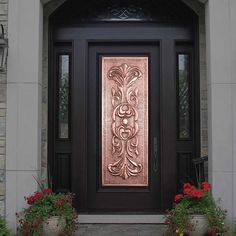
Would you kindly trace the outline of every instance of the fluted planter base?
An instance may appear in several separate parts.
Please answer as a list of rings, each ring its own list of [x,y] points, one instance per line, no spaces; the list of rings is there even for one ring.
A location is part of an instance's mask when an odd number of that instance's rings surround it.
[[[203,215],[193,215],[190,222],[193,226],[193,230],[190,232],[189,233],[190,236],[202,236],[207,232],[208,228],[208,223],[207,218]]]
[[[61,234],[63,234],[63,230],[65,226],[66,223],[64,219],[60,219],[60,217],[55,216],[50,218],[45,222],[43,224],[43,236],[57,236]]]

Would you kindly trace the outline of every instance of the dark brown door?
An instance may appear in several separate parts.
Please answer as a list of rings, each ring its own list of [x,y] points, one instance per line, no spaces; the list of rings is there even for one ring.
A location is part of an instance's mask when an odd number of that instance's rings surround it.
[[[161,177],[159,169],[159,149],[158,145],[159,137],[159,113],[160,95],[159,91],[160,73],[160,63],[159,44],[150,42],[131,42],[127,43],[123,42],[107,42],[105,43],[90,43],[88,47],[88,55],[89,59],[88,72],[88,142],[89,147],[87,153],[88,163],[88,205],[90,210],[111,211],[111,210],[140,211],[156,211],[160,208],[161,188]],[[111,72],[111,77],[106,73],[102,75],[102,67],[110,68],[109,62],[112,66]],[[114,106],[110,106],[112,102],[108,97],[112,93],[112,89],[117,102]],[[128,89],[127,95],[125,93],[125,86],[129,79],[134,81]],[[116,109],[120,109],[114,121],[109,117],[113,116]],[[137,114],[137,131],[135,125],[132,121]],[[109,124],[102,126],[102,119],[106,119]],[[142,71],[143,64],[147,63],[146,68],[146,72]],[[112,82],[112,88],[106,92],[107,87]],[[129,143],[137,144],[136,149],[133,145],[128,146]],[[137,104],[132,102],[132,99],[136,99]],[[111,162],[111,170],[109,171],[109,162]],[[145,96],[147,97],[147,101],[143,101]],[[133,110],[138,113],[132,115]],[[105,89],[103,83],[108,85]],[[106,142],[101,142],[104,137]],[[132,95],[127,100],[130,93]],[[108,136],[110,132],[113,136]],[[136,164],[140,163],[140,168]],[[105,116],[102,111],[107,113]],[[113,82],[112,79],[118,79]],[[139,80],[143,80],[138,84]],[[118,86],[115,82],[119,82]],[[103,108],[107,108],[105,112]],[[113,132],[117,132],[116,136]],[[147,124],[144,124],[146,119]],[[119,148],[124,149],[119,151]],[[107,135],[108,137],[101,136]]]
[[[53,34],[53,63],[52,80],[50,86],[53,92],[53,97],[49,102],[50,122],[55,125],[50,127],[51,131],[49,138],[52,144],[48,149],[52,156],[50,163],[54,189],[58,191],[71,191],[76,194],[75,207],[81,212],[161,212],[171,206],[174,196],[182,182],[194,180],[191,159],[198,155],[199,134],[198,129],[198,84],[196,69],[194,34],[191,27],[175,25],[170,26],[151,24],[115,23],[113,24],[90,24],[79,27],[75,26],[55,27]],[[61,78],[67,81],[61,74],[63,70],[67,71],[69,79],[67,86],[67,113],[62,113],[65,109],[65,104],[61,102],[65,96],[61,87],[64,83],[57,81]],[[60,135],[60,126],[63,132],[64,123],[68,123],[66,136]],[[127,80],[124,84],[118,80]],[[126,94],[125,99],[122,93]]]

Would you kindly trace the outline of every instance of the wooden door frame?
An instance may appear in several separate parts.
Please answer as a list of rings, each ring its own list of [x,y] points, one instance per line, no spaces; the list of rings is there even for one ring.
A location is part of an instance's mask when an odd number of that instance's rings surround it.
[[[169,53],[174,51],[175,44],[178,42],[193,44],[195,56],[194,75],[195,73],[194,97],[195,109],[194,111],[196,136],[195,149],[195,156],[199,156],[200,146],[200,113],[199,71],[198,40],[198,29],[196,25],[190,27],[181,25],[173,25],[182,32],[182,36],[174,39],[165,39],[171,31],[166,32],[164,27],[157,32],[160,26],[159,24],[141,24],[141,27],[148,29],[147,34],[133,38],[128,35],[124,38],[111,38],[111,35],[99,28],[105,25],[104,24],[84,24],[81,29],[83,30],[87,27],[91,27],[90,32],[96,31],[99,36],[94,37],[93,33],[89,33],[89,39],[82,39],[79,34],[79,28],[71,30],[70,26],[55,27],[51,30],[50,51],[50,57],[49,68],[53,67],[53,61],[52,56],[54,44],[67,43],[71,43],[72,49],[72,61],[78,61],[82,58],[87,62],[88,46],[89,42],[99,41],[106,42],[107,38],[116,42],[129,41],[134,40],[138,42],[154,40],[160,44],[161,54],[161,78],[172,78],[171,86],[175,86],[175,77],[169,69],[168,66],[172,63],[174,69],[175,57],[170,63]],[[78,68],[73,67],[72,72],[74,78],[79,76],[84,78],[80,80],[72,80],[72,87],[77,90],[81,97],[79,100],[76,96],[76,94],[72,94],[72,106],[80,108],[74,111],[79,119],[76,120],[72,119],[72,130],[76,127],[82,133],[77,140],[81,145],[78,147],[72,144],[72,151],[73,155],[72,159],[72,191],[77,193],[81,192],[81,196],[76,196],[75,201],[84,202],[80,207],[80,212],[87,212],[88,207],[87,202],[87,171],[86,154],[87,146],[86,142],[87,138],[87,121],[86,110],[87,98],[86,92],[87,64],[77,64]],[[161,178],[162,186],[162,203],[161,212],[170,206],[170,202],[172,202],[175,191],[171,190],[169,186],[175,186],[175,177],[172,178],[172,184],[168,181],[168,176],[177,176],[176,169],[170,167],[170,162],[176,166],[176,159],[173,152],[176,152],[176,144],[172,143],[172,147],[168,145],[170,136],[176,137],[176,126],[171,128],[175,133],[167,137],[166,134],[170,128],[168,122],[174,124],[177,118],[172,116],[170,109],[160,115],[162,143],[160,145],[161,164],[162,172],[165,171]],[[55,79],[51,79],[49,85],[49,126],[53,123],[52,116],[52,111],[54,96],[52,93]],[[53,134],[49,127],[49,138],[48,153],[49,157],[54,153],[54,148]],[[161,110],[166,101],[170,99],[169,95],[161,89],[160,93],[161,99]],[[49,159],[50,171],[51,176],[54,176],[56,170],[53,168],[55,161],[55,157]],[[162,79],[161,84],[162,88],[169,85],[170,80],[166,79]],[[105,26],[119,27],[119,23],[109,23]],[[130,26],[138,25],[140,28],[140,23],[131,23]],[[166,156],[172,156],[172,160],[167,161]],[[50,72],[50,78],[54,78],[52,69]],[[176,109],[176,105],[173,101],[172,109]],[[83,156],[83,158],[73,158],[76,156]],[[149,29],[154,29],[155,35],[153,37],[153,31]],[[75,136],[72,136],[72,143],[75,139]],[[176,35],[175,29],[172,34]],[[173,153],[168,155],[169,151]],[[75,184],[81,182],[81,185]],[[167,23],[166,27],[170,27]]]

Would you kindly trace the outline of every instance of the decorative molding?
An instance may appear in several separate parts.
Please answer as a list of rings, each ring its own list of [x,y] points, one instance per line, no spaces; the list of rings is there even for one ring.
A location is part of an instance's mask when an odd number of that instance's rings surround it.
[[[137,106],[139,101],[138,96],[139,90],[135,87],[137,79],[142,79],[143,76],[141,70],[137,67],[133,67],[126,64],[122,64],[121,66],[113,67],[109,70],[107,78],[114,81],[117,87],[112,87],[111,91],[112,93],[112,103],[113,107],[112,118],[113,121],[112,126],[112,156],[114,155],[117,160],[113,164],[109,164],[108,167],[109,172],[114,176],[119,176],[123,178],[123,179],[127,179],[131,176],[137,176],[141,172],[143,168],[142,164],[138,164],[135,160],[139,157],[138,146],[138,137],[137,135],[139,131],[138,117],[138,113]]]
[[[148,57],[103,57],[102,60],[102,170],[102,182],[103,186],[147,186],[148,182]]]
[[[97,16],[98,18],[105,19],[122,20],[138,20],[148,18],[148,14],[145,14],[145,10],[140,6],[132,4],[128,4],[130,5],[109,5],[105,11],[105,15],[103,14]]]

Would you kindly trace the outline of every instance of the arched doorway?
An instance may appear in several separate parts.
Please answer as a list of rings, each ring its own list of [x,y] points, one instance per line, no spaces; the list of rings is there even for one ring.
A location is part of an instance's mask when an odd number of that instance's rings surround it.
[[[77,196],[75,205],[80,212],[161,212],[170,206],[174,195],[183,182],[195,180],[191,159],[199,155],[199,93],[197,41],[198,34],[197,29],[198,20],[196,15],[180,1],[126,1],[122,1],[117,5],[116,1],[87,1],[82,4],[71,0],[62,5],[50,18],[50,51],[49,116],[49,157],[50,171],[54,189],[58,191],[73,191]],[[113,81],[110,85],[107,81]]]

